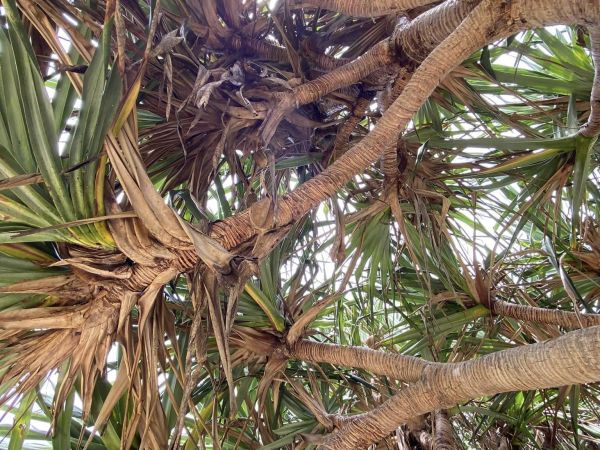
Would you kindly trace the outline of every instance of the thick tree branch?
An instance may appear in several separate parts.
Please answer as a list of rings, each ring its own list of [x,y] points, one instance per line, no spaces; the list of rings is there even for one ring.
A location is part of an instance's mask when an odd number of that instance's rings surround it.
[[[397,53],[414,61],[419,62],[423,61],[429,54],[436,47],[457,28],[467,15],[479,4],[481,0],[447,0],[422,14],[410,23],[410,25],[403,29],[392,37],[393,41],[393,45]]]
[[[433,3],[436,0],[378,0],[376,1],[366,0],[297,0],[297,3],[306,3],[318,7],[355,17],[375,17],[384,15],[393,14]]]
[[[473,52],[488,43],[524,29],[561,24],[574,24],[595,25],[600,21],[600,3],[594,0],[586,0],[574,3],[569,0],[561,0],[540,2],[535,0],[514,0],[510,3],[494,2],[494,8],[488,8],[490,16],[467,21],[467,26],[460,26],[464,31],[450,42],[445,41],[437,47],[417,70],[400,97],[394,102],[373,130],[361,141],[319,175],[302,185],[291,193],[278,199],[277,212],[274,222],[275,227],[288,224],[301,217],[312,208],[330,196],[355,175],[377,160],[388,142],[395,141],[412,116],[451,70]],[[250,220],[251,211],[247,210],[212,226],[212,235],[227,248],[231,249],[251,239],[256,233]],[[492,22],[492,28],[483,29],[482,24]],[[259,202],[249,209],[261,207]]]
[[[351,114],[337,132],[331,156],[332,160],[334,160],[341,154],[345,152],[349,144],[349,140],[353,131],[365,115],[367,109],[371,101],[368,97],[360,96],[352,109]]]
[[[596,326],[600,325],[600,314],[577,314],[576,312],[550,309],[510,303],[500,300],[495,300],[492,304],[492,309],[493,313],[499,316],[510,317],[526,322],[533,322],[552,325],[558,325],[567,328],[575,328]]]
[[[332,434],[317,449],[322,450],[351,450],[363,448],[383,438],[412,417],[439,409],[450,407],[469,400],[499,393],[512,391],[542,389],[572,384],[590,383],[600,380],[600,326],[572,332],[548,342],[524,346],[491,354],[476,360],[459,363],[451,363],[441,366],[437,365],[427,369],[422,380],[404,389],[371,412],[354,417]]]
[[[307,340],[301,340],[287,348],[288,357],[314,363],[324,363],[366,370],[370,373],[408,382],[419,380],[427,368],[438,364],[418,358],[375,350],[365,347],[345,346],[323,343]],[[553,310],[522,305],[512,304],[502,301],[496,300],[493,305],[494,314],[510,317],[527,322],[533,322],[558,325],[569,328],[600,326],[600,315],[588,314],[578,314],[569,311]]]
[[[320,363],[327,363],[342,366],[363,369],[377,375],[387,376],[394,379],[410,382],[419,380],[423,374],[425,368],[437,365],[437,363],[430,362],[419,358],[387,352],[379,351],[364,347],[342,346],[334,344],[328,344],[305,340],[301,340],[288,349],[289,357],[307,362]]]
[[[417,61],[421,61],[453,30],[457,27],[468,13],[478,4],[480,0],[450,0],[435,7],[408,23],[405,18],[401,18],[392,36],[380,42],[367,51],[364,55],[315,79],[296,87],[292,92],[286,93],[279,97],[278,102],[263,124],[261,134],[264,143],[268,143],[282,119],[296,107],[310,103],[336,90],[358,82],[379,69],[407,56]]]

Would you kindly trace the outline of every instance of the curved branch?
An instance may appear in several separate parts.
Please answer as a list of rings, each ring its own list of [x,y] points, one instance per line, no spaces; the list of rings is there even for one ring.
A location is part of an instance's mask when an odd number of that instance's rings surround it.
[[[435,2],[435,0],[337,0],[301,0],[297,3],[305,3],[328,10],[339,12],[343,14],[355,17],[364,17],[366,18],[399,13],[411,9],[430,4]]]
[[[276,209],[275,226],[286,225],[299,218],[331,195],[358,173],[377,160],[388,142],[396,140],[398,133],[404,129],[412,116],[451,70],[473,52],[488,43],[524,29],[568,23],[595,24],[600,23],[600,3],[594,0],[583,0],[576,3],[566,0],[540,2],[536,0],[515,0],[507,3],[494,3],[494,8],[488,6],[489,15],[466,21],[458,28],[463,30],[459,35],[455,32],[453,40],[447,39],[435,49],[417,70],[400,96],[383,116],[376,127],[364,138],[319,175],[300,186],[288,195],[279,198]],[[260,209],[260,201],[251,208],[223,221],[214,224],[210,233],[227,248],[231,249],[251,239],[257,232],[250,221],[251,209]],[[486,30],[481,25],[485,23],[489,25]],[[504,6],[500,11],[498,5]]]
[[[357,83],[382,67],[392,64],[398,56],[404,56],[420,62],[459,25],[466,15],[478,4],[480,0],[450,0],[440,4],[408,23],[404,17],[400,19],[392,36],[388,39],[381,41],[358,58],[319,77],[297,87],[291,92],[283,94],[263,124],[261,133],[263,142],[268,144],[281,120],[292,110],[296,107],[310,103],[336,90]]]
[[[338,68],[313,80],[296,87],[293,91],[283,94],[263,124],[261,131],[261,136],[264,143],[268,143],[282,119],[295,108],[315,101],[323,96],[343,87],[349,86],[361,80],[379,68],[393,62],[393,55],[388,40],[384,40],[375,45],[364,54],[349,63]]]
[[[412,60],[418,62],[424,61],[431,51],[436,47],[459,26],[464,19],[482,0],[448,0],[420,15],[405,28],[393,36],[393,44],[398,53],[401,53]]]
[[[451,363],[426,369],[423,380],[411,385],[370,412],[350,418],[344,425],[325,439],[319,450],[348,450],[366,447],[372,443],[380,440],[411,418],[438,409],[447,408],[472,399],[504,392],[551,388],[565,385],[595,382],[600,380],[600,326],[572,332],[548,342],[524,346],[487,355],[478,359],[460,363]]]
[[[592,327],[600,325],[600,314],[587,314],[561,310],[542,308],[525,305],[514,304],[499,300],[495,300],[492,305],[492,310],[495,315],[509,317],[526,322],[534,322],[543,324],[556,325],[568,328]]]
[[[361,96],[357,101],[351,111],[351,115],[346,120],[342,126],[338,129],[334,143],[332,152],[330,156],[332,160],[336,159],[338,155],[343,154],[346,150],[352,133],[364,116],[371,101],[371,99],[367,97]]]
[[[344,346],[333,344],[328,344],[305,340],[300,340],[288,349],[288,357],[308,362],[324,363],[367,370],[372,374],[386,376],[395,379],[409,382],[419,380],[427,367],[437,366],[438,364],[415,357],[380,351],[364,347]]]

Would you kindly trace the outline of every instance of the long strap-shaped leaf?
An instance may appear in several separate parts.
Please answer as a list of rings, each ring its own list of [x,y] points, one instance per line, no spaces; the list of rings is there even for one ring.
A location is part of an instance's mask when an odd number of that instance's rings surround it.
[[[63,219],[71,221],[77,218],[66,186],[60,174],[61,166],[58,150],[58,140],[54,127],[54,123],[51,105],[35,59],[28,43],[25,31],[19,18],[16,6],[13,0],[3,2],[9,23],[8,33],[14,56],[11,62],[16,69],[18,90],[27,128],[27,134],[38,168],[44,179],[52,199]]]

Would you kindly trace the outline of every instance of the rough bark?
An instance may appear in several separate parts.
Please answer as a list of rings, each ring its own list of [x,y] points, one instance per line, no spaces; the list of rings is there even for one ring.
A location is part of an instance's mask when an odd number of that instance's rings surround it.
[[[596,314],[579,314],[575,312],[535,307],[524,305],[514,304],[499,300],[495,300],[492,305],[492,312],[499,316],[509,317],[528,322],[533,322],[545,324],[561,326],[567,328],[575,328],[596,326],[600,325],[600,315]]]
[[[384,15],[400,13],[400,12],[434,3],[435,0],[380,0],[376,1],[366,0],[309,0],[305,1],[296,1],[299,3],[307,3],[316,7],[338,12],[355,17],[375,17]]]
[[[321,362],[348,367],[363,369],[377,375],[387,376],[394,379],[405,381],[415,381],[421,378],[425,368],[437,364],[414,357],[379,351],[364,347],[341,346],[334,344],[328,344],[305,340],[301,340],[288,350],[288,357],[304,361],[317,363]]]
[[[318,450],[346,450],[361,449],[383,438],[412,417],[439,409],[447,408],[469,400],[503,392],[551,388],[565,385],[595,382],[600,380],[600,326],[575,331],[548,342],[524,346],[499,352],[466,362],[432,366],[425,371],[422,380],[412,384],[371,412],[353,417],[331,435],[319,446]]]
[[[450,0],[441,3],[435,7],[427,11],[414,20],[404,29],[393,36],[393,45],[397,52],[417,62],[423,61],[435,47],[436,47],[457,28],[467,15],[479,4],[481,0]]]
[[[394,102],[375,128],[360,142],[318,176],[303,184],[293,192],[278,199],[274,226],[286,225],[301,217],[312,208],[330,196],[355,175],[377,160],[383,151],[385,142],[395,141],[412,116],[448,73],[474,51],[488,43],[524,29],[561,24],[598,24],[600,16],[600,3],[590,0],[574,3],[568,0],[538,2],[533,0],[517,0],[510,2],[495,2],[486,6],[475,19],[471,16],[462,23],[460,33],[455,33],[452,41],[446,40],[435,49],[417,70],[400,97]],[[250,221],[251,208],[213,226],[211,234],[227,248],[231,249],[252,238],[256,233]],[[252,208],[260,208],[260,201]]]
[[[352,109],[351,114],[346,120],[346,121],[340,128],[337,133],[331,158],[334,160],[340,155],[345,152],[349,144],[349,140],[352,133],[364,116],[367,108],[368,108],[371,100],[366,97],[360,97]]]
[[[435,427],[434,428],[433,450],[457,450],[456,440],[455,442],[453,427],[445,410],[438,410],[433,414]]]
[[[380,42],[360,57],[317,78],[295,88],[292,92],[284,94],[277,99],[277,104],[263,125],[261,135],[264,142],[268,143],[281,120],[296,107],[310,103],[336,90],[356,83],[382,68],[393,63],[408,58],[421,61],[453,30],[457,27],[470,11],[478,4],[480,0],[453,0],[438,5],[410,22],[407,22],[405,18],[401,18],[392,36]]]

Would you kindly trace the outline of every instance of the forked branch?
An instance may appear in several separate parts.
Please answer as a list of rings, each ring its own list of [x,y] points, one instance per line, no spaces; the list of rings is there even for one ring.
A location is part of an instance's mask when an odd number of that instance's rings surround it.
[[[381,155],[387,143],[396,141],[399,134],[445,76],[473,52],[485,45],[521,30],[560,24],[574,24],[597,25],[600,20],[600,3],[594,0],[586,0],[574,3],[569,0],[546,1],[542,2],[531,0],[515,0],[511,2],[499,1],[488,1],[478,7],[479,12],[468,17],[455,32],[452,39],[447,39],[436,47],[416,71],[402,93],[382,117],[375,128],[362,140],[320,174],[300,186],[289,194],[278,198],[274,226],[286,225],[303,216],[314,207],[329,197],[348,181],[378,159]],[[212,226],[212,236],[229,249],[248,241],[257,234],[250,220],[253,208],[260,208],[260,201],[247,210]]]
[[[392,36],[378,43],[358,58],[323,75],[314,80],[309,81],[280,96],[276,101],[275,105],[262,126],[261,137],[264,143],[268,144],[282,119],[295,108],[313,102],[334,91],[356,83],[378,70],[393,63],[407,57],[418,62],[423,60],[449,33],[455,29],[472,9],[478,4],[480,0],[452,0],[444,2],[421,15],[408,24],[406,18],[401,18]],[[427,35],[427,39],[422,38]]]
[[[600,326],[572,332],[548,342],[524,346],[487,355],[477,360],[433,366],[426,369],[422,380],[411,385],[369,413],[355,416],[326,438],[318,450],[349,450],[363,448],[380,440],[411,418],[428,412],[450,407],[469,400],[499,393],[512,391],[542,389],[572,384],[590,383],[600,380]]]

